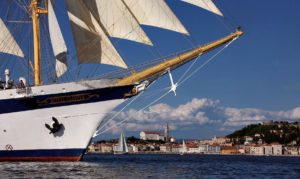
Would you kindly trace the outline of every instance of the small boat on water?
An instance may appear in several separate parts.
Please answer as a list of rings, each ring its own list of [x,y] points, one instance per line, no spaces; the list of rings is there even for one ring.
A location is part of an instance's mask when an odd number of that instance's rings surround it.
[[[183,139],[182,147],[180,153],[180,155],[183,155],[187,153],[187,147],[184,140]]]
[[[116,145],[114,149],[114,154],[126,154],[128,153],[128,149],[127,145],[126,140],[123,133],[121,133],[118,143],[117,147]]]

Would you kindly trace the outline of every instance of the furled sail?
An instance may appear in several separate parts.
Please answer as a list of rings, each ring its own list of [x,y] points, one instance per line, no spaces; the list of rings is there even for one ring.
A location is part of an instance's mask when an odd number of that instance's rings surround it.
[[[24,53],[23,52],[8,29],[2,19],[0,17],[0,53],[4,53],[14,55],[21,57],[24,57]]]
[[[65,0],[66,5],[70,22],[77,51],[77,56],[80,64],[89,63],[98,63],[112,65],[124,68],[127,68],[127,66],[110,41],[106,33],[104,28],[99,23],[90,11],[87,6],[88,1],[82,0]]]
[[[165,2],[164,0],[123,0],[132,12],[140,24],[141,24],[158,27],[178,32],[185,34],[189,34],[185,28],[178,19],[169,7]]]
[[[50,34],[50,38],[54,54],[56,58],[56,76],[59,77],[63,75],[67,70],[67,48],[60,28],[58,23],[57,18],[54,11],[53,6],[55,2],[54,0],[50,0],[49,2],[48,9],[49,29]]]
[[[219,10],[213,2],[212,0],[182,0],[182,1],[198,6],[204,9],[214,13],[218,15],[223,16],[222,12]]]
[[[145,44],[152,45],[152,43],[140,26],[128,7],[124,4],[122,0],[85,0],[86,3],[94,16],[98,21],[102,23],[102,24],[108,32],[109,36],[134,41]]]

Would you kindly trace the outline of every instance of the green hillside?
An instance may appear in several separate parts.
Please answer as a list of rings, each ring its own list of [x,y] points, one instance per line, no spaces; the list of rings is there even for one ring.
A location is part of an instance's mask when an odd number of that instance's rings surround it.
[[[300,123],[296,122],[291,123],[283,121],[279,121],[273,122],[271,121],[266,123],[260,124],[252,124],[245,127],[240,130],[236,131],[231,134],[227,135],[227,137],[231,139],[234,143],[239,144],[243,144],[245,140],[244,136],[248,136],[253,137],[254,142],[258,142],[261,139],[262,142],[266,143],[279,142],[280,144],[291,145],[298,145],[299,147],[300,141]]]

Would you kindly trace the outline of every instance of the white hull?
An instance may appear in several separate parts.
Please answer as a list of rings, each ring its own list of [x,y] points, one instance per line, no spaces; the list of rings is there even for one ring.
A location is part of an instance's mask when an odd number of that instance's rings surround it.
[[[116,100],[85,104],[43,109],[21,112],[5,114],[0,115],[1,137],[0,145],[2,150],[6,150],[5,146],[10,144],[13,148],[13,150],[59,149],[66,149],[70,148],[85,149],[94,133],[102,120],[111,110],[124,101],[123,98],[119,100]],[[45,127],[45,124],[53,124],[52,117],[57,118],[60,123],[64,125],[64,130],[54,134],[49,134],[50,131]]]
[[[125,101],[124,92],[128,92],[131,87],[117,87],[105,85],[100,81],[88,81],[81,83],[70,83],[37,87],[33,88],[31,93],[21,95],[16,93],[16,89],[0,91],[0,104],[4,109],[7,99],[11,103],[5,110],[9,112],[0,111],[0,161],[10,161],[29,160],[33,161],[40,160],[48,161],[55,160],[80,160],[95,131],[105,116],[121,103]],[[53,126],[53,117],[57,119],[62,126],[58,132],[51,133],[45,125]],[[17,104],[11,110],[11,104]],[[44,94],[36,94],[41,91]],[[62,92],[61,89],[69,92]]]

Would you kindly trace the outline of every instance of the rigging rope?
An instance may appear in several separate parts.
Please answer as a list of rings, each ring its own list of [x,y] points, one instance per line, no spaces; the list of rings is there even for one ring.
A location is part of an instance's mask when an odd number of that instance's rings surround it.
[[[185,78],[179,78],[183,80],[178,82],[178,86],[182,85],[183,83],[189,79],[194,75],[201,69],[207,65],[207,64],[213,60],[230,45],[238,38],[235,38],[228,43],[214,55],[197,68],[189,75]],[[101,132],[100,133],[100,129],[96,131],[98,132],[93,136],[96,137],[104,133],[115,127],[117,127],[121,125],[131,118],[129,117],[126,118],[115,124],[114,124]],[[155,100],[144,107],[137,111],[138,112],[144,111],[144,110],[157,102],[163,98],[172,91],[171,89],[169,90],[161,96]],[[198,56],[190,66],[186,72],[181,76],[184,76],[192,67],[199,58],[201,56]],[[111,121],[119,115],[125,108],[129,106],[129,104],[128,104],[120,111],[115,116],[114,114],[113,119],[110,119],[110,122]],[[106,126],[108,122],[106,122],[105,125]],[[100,128],[103,129],[104,127]]]
[[[140,97],[143,93],[142,91],[140,94],[139,94],[127,104],[119,111],[115,114],[102,125],[102,127],[98,127],[100,128],[94,133],[93,137],[95,137],[99,135],[100,130],[101,130],[114,119],[123,111],[130,105]]]
[[[152,102],[141,109],[136,112],[139,112],[144,111],[144,110],[157,102],[163,98],[172,91],[170,90],[168,91],[161,96],[157,99]],[[115,127],[117,127],[125,122],[131,118],[128,117],[119,122],[115,124],[114,124],[110,127],[99,133],[98,135],[102,134],[106,132]]]
[[[94,134],[94,137],[98,136],[100,134],[98,134],[100,131],[101,130],[109,123],[114,119],[123,111],[130,105],[140,97],[145,92],[143,91],[140,93],[132,100],[127,104],[118,112],[105,122],[101,128],[100,126],[98,130],[97,128],[97,130]],[[154,85],[156,81],[155,81],[151,84],[150,84],[148,88],[149,88],[153,85]]]
[[[206,61],[200,66],[193,71],[193,72],[180,82],[178,82],[178,86],[180,86],[182,84],[194,75],[200,70],[204,67],[216,57],[222,52],[238,38],[235,38],[228,43],[221,49],[219,51]]]

